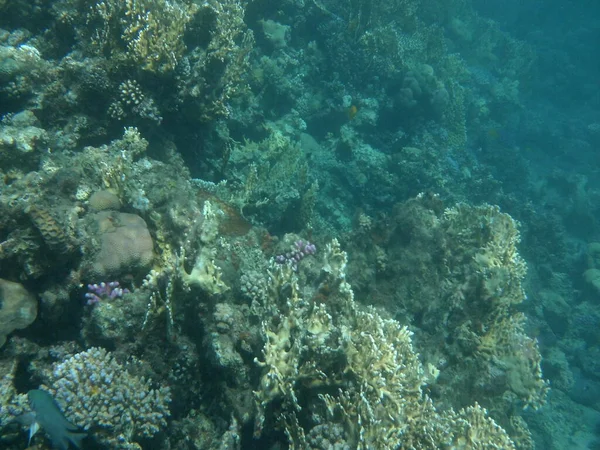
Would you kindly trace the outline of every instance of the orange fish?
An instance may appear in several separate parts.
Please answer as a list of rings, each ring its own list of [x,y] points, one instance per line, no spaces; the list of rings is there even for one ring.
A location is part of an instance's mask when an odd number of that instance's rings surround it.
[[[355,105],[351,105],[348,109],[347,111],[348,117],[351,120],[355,117],[358,112],[358,107]]]

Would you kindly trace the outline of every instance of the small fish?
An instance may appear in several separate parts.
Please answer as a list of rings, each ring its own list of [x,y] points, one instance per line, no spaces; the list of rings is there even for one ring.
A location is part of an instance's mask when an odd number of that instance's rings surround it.
[[[358,107],[355,105],[351,105],[347,110],[348,119],[351,120],[355,117],[358,112]]]
[[[30,427],[29,440],[29,446],[31,439],[40,428],[44,430],[50,439],[53,448],[60,450],[69,450],[69,442],[78,448],[81,448],[81,441],[86,437],[86,433],[82,431],[75,425],[69,422],[65,417],[54,399],[47,391],[36,389],[28,392],[28,397],[32,412],[23,415],[19,418],[19,422]]]

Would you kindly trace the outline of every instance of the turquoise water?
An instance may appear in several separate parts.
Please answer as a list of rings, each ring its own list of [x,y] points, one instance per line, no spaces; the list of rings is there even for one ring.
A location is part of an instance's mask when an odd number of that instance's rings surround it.
[[[110,0],[0,1],[0,448],[69,448],[85,433],[82,449],[600,449],[600,245],[598,159],[600,140],[599,6],[594,2],[368,0],[207,0]],[[29,404],[28,391],[47,390],[59,408]],[[30,439],[30,426],[36,422],[42,427]]]

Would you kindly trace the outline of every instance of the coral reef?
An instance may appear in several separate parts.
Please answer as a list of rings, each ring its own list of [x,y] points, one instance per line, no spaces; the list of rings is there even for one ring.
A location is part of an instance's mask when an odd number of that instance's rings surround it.
[[[504,132],[518,130],[523,88],[536,61],[530,48],[476,13],[471,3],[409,0],[324,0],[279,2],[234,0],[65,0],[0,2],[0,443],[9,450],[24,448],[27,434],[13,419],[28,411],[26,391],[41,386],[52,394],[69,420],[88,431],[90,446],[99,449],[264,449],[534,448],[530,411],[544,405],[548,388],[538,341],[564,339],[563,347],[546,351],[544,369],[571,398],[583,403],[585,388],[595,394],[599,375],[596,350],[581,343],[598,339],[598,244],[590,244],[586,251],[550,244],[562,231],[561,225],[546,227],[535,207],[505,193],[495,161],[515,169],[509,176],[523,187],[528,181],[521,148]],[[528,219],[521,232],[530,239],[524,251],[555,252],[580,260],[582,301],[568,321],[561,320],[572,299],[548,289],[527,289],[518,223],[511,216]],[[557,186],[574,193],[572,211],[586,218],[586,181],[557,177],[539,185],[540,197]],[[31,445],[43,447],[45,436],[38,432]],[[589,395],[589,405],[599,408],[597,396]]]
[[[187,287],[196,286],[214,295],[226,291],[228,287],[221,278],[221,271],[219,267],[214,264],[215,247],[218,234],[218,224],[217,213],[209,201],[206,201],[203,206],[202,217],[198,232],[199,242],[201,246],[191,272],[187,272],[183,263],[185,260],[185,251],[183,250],[179,259],[183,262],[179,269],[179,275],[182,281]]]
[[[68,254],[74,249],[69,240],[68,236],[63,232],[62,228],[51,215],[48,211],[36,207],[32,205],[28,207],[26,211],[35,227],[39,232],[44,242],[53,253],[58,254]]]
[[[368,250],[369,260],[381,261],[381,250],[385,253],[386,267],[379,265],[378,286],[380,292],[396,291],[381,299],[383,303],[415,328],[415,338],[424,364],[432,370],[428,388],[433,398],[457,409],[477,401],[489,410],[492,417],[511,432],[514,405],[537,408],[545,403],[548,384],[541,375],[541,356],[536,341],[525,333],[525,316],[515,308],[527,298],[521,284],[527,267],[517,251],[519,236],[516,222],[508,215],[489,205],[475,207],[461,203],[452,208],[444,208],[438,197],[421,196],[397,206],[393,222],[371,224],[372,230],[385,232],[378,251]],[[368,286],[370,274],[356,272],[351,268],[351,273]]]
[[[33,112],[29,110],[25,110],[16,114],[4,116],[0,126],[0,157],[4,170],[10,168],[21,170],[29,168],[34,169],[37,162],[39,162],[39,154],[47,142],[48,136]],[[24,166],[22,162],[27,162]]]
[[[121,203],[117,195],[110,191],[106,190],[101,190],[95,192],[88,197],[81,195],[80,197],[83,201],[87,198],[89,207],[93,210],[97,211],[114,210],[119,210],[121,207]]]
[[[129,371],[135,367],[135,361],[129,363],[130,369],[117,362],[113,356],[104,349],[91,348],[88,350],[74,355],[62,362],[55,365],[52,372],[48,377],[46,389],[53,395],[69,420],[86,430],[98,427],[103,430],[95,433],[96,438],[112,448],[126,449],[137,448],[132,443],[141,437],[151,437],[166,425],[166,420],[169,414],[170,393],[168,388],[151,389],[151,381],[133,374]]]
[[[88,305],[99,303],[103,300],[111,300],[122,297],[122,296],[130,291],[126,288],[124,289],[119,287],[119,282],[114,281],[109,283],[102,282],[99,284],[88,284],[88,291],[85,295]]]
[[[196,10],[196,5],[178,2],[164,2],[149,0],[119,2],[110,0],[105,0],[92,5],[87,13],[85,27],[81,27],[82,41],[101,54],[106,53],[116,60],[127,58],[145,70],[152,72],[168,72],[174,69],[186,50],[183,37],[187,24],[191,21]],[[90,31],[94,33],[90,37],[86,36]]]
[[[286,266],[273,267],[270,277],[270,295],[263,305],[260,315],[265,343],[262,360],[255,360],[263,369],[261,381],[255,395],[258,411],[254,434],[260,436],[268,415],[284,429],[292,448],[308,448],[308,442],[328,441],[334,433],[336,446],[351,448],[457,448],[468,446],[487,448],[514,448],[512,441],[478,404],[456,413],[451,410],[439,413],[423,390],[425,383],[424,370],[412,346],[411,332],[393,319],[385,319],[373,308],[363,309],[355,302],[352,290],[345,278],[347,259],[335,239],[324,250],[319,286],[315,292],[300,287],[296,275]],[[326,299],[321,299],[316,293],[326,291]],[[305,290],[306,298],[299,296]]]

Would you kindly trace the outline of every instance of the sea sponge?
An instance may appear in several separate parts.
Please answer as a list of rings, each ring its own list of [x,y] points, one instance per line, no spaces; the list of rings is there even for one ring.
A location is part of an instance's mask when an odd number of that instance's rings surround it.
[[[105,211],[101,211],[93,216],[94,231],[93,236],[99,241],[99,250],[94,254],[89,266],[89,274],[99,279],[106,279],[128,273],[136,272],[149,269],[154,257],[153,242],[145,222],[142,218],[134,214]]]

